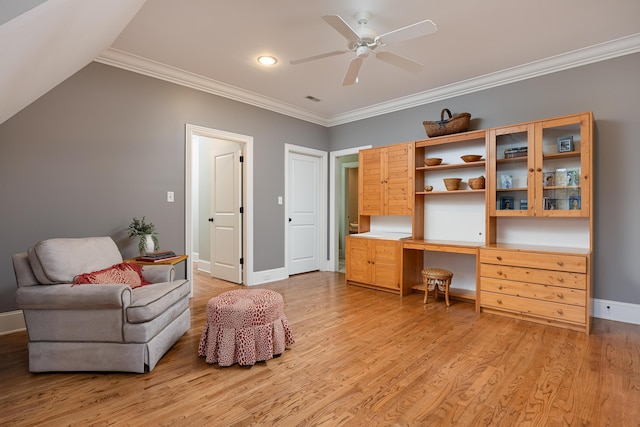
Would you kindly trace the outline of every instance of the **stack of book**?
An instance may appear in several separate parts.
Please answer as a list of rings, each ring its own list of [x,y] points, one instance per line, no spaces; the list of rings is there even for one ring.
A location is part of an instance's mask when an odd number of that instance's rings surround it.
[[[175,252],[166,250],[168,251],[159,251],[147,253],[143,256],[140,256],[136,258],[137,261],[150,262],[158,262],[165,261],[171,259],[177,258],[179,257]]]

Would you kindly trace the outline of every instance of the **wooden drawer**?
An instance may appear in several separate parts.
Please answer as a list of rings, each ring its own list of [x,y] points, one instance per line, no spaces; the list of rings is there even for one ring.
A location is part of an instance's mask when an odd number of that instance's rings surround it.
[[[530,252],[514,250],[504,250],[480,249],[480,262],[491,264],[517,266],[560,271],[583,273],[587,273],[587,260],[586,256],[576,255],[570,255],[547,253]]]
[[[525,282],[584,290],[586,290],[586,274],[551,270],[523,268],[504,265],[488,264],[480,264],[480,275],[483,277],[502,279],[521,282]]]
[[[493,292],[497,294],[517,296],[539,300],[571,305],[585,307],[586,303],[586,291],[552,286],[521,282],[517,282],[491,278],[482,277],[480,283],[481,291]]]
[[[481,291],[481,302],[482,306],[518,313],[525,315],[540,317],[574,323],[585,324],[586,320],[586,313],[584,307],[574,306],[509,295],[495,293],[491,292]]]

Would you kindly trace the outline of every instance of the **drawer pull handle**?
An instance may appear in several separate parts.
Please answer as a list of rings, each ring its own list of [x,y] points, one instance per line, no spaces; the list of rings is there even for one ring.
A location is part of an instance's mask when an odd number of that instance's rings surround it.
[[[558,293],[557,295],[559,299],[563,299],[564,297],[565,296],[561,293]]]
[[[498,304],[502,304],[502,300],[501,299],[497,299],[496,301]]]
[[[500,275],[504,274],[503,273],[501,270],[497,270],[497,274]]]
[[[563,310],[562,309],[558,309],[557,312],[558,314],[562,315],[563,314]]]
[[[542,169],[538,167],[537,169],[536,167],[536,171],[538,172],[542,172]]]
[[[557,281],[561,283],[564,282],[564,278],[563,277],[559,277],[558,276]]]
[[[503,289],[502,285],[498,285],[497,287],[499,290]]]
[[[559,266],[563,266],[565,264],[561,261],[557,261],[557,263]]]
[[[535,170],[533,168],[528,168],[530,169],[527,171],[532,172]]]
[[[502,261],[502,257],[500,256],[495,257],[498,259],[496,260]]]

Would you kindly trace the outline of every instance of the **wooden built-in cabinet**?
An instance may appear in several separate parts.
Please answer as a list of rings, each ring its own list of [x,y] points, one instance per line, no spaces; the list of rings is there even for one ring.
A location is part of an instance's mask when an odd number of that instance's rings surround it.
[[[590,284],[589,254],[587,250],[574,250],[551,248],[524,249],[521,247],[496,246],[480,248],[480,305],[484,311],[577,330],[589,333],[590,325]]]
[[[592,174],[593,120],[592,112],[573,115],[451,135],[361,151],[359,159],[359,204],[360,232],[370,231],[370,217],[377,215],[410,215],[412,219],[412,239],[384,243],[378,239],[347,238],[347,281],[399,292],[403,295],[419,287],[423,258],[420,250],[476,255],[475,310],[525,319],[590,332],[590,300],[593,274],[590,259],[593,246],[593,178]],[[546,232],[559,246],[531,247],[526,236],[531,236],[531,226],[537,231],[536,238]],[[463,179],[459,190],[447,191],[442,182],[444,177],[459,177]],[[470,189],[467,180],[481,175],[486,177],[485,189]],[[485,156],[477,162],[465,163],[459,157],[464,154],[477,154]],[[443,157],[443,164],[425,167],[424,158]],[[461,210],[469,214],[468,221],[460,221]],[[479,218],[481,223],[469,228],[467,223]],[[442,236],[442,229],[451,230],[451,238]],[[561,240],[562,233],[568,234],[568,245]],[[474,232],[464,236],[464,226]]]
[[[414,148],[413,143],[404,143],[395,145],[361,150],[359,154],[359,213],[362,225],[361,231],[368,231],[369,220],[365,217],[375,215],[387,215],[408,216],[412,215],[414,206],[413,197],[414,175]]]
[[[488,202],[490,216],[591,217],[591,149],[592,115],[588,113],[575,115],[498,128],[489,130],[489,174],[488,181],[489,195]]]
[[[353,236],[346,236],[346,278],[349,283],[400,293],[402,244],[400,240],[391,240]]]

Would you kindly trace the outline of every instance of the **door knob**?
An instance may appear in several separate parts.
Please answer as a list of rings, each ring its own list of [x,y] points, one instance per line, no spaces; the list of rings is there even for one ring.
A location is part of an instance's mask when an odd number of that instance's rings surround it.
[[[214,222],[214,218],[208,218],[209,223],[210,222]]]
[[[292,218],[288,218],[288,222],[292,222]]]

